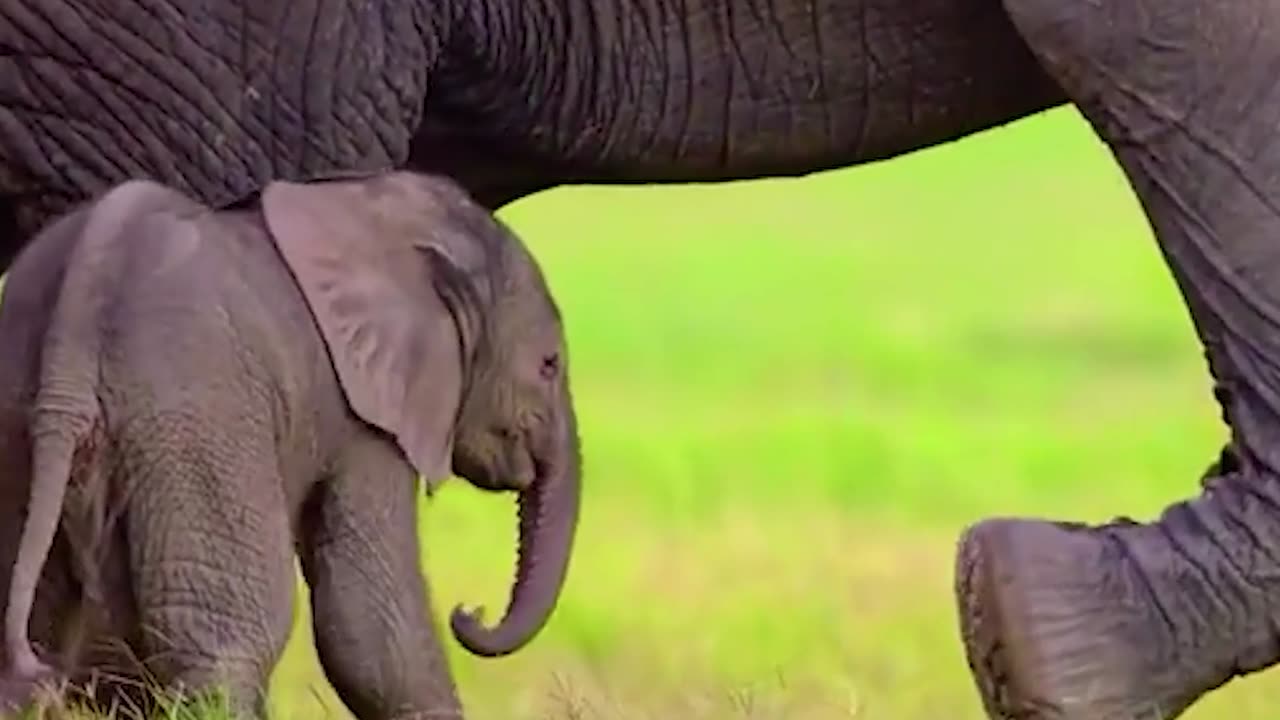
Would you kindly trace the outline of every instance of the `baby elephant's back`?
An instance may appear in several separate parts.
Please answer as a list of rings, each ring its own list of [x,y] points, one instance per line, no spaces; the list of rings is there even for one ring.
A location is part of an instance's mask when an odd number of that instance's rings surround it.
[[[105,316],[105,338],[115,338],[116,353],[104,352],[104,379],[116,401],[139,412],[152,408],[195,407],[215,422],[260,423],[292,412],[297,406],[328,405],[337,397],[336,383],[321,340],[302,295],[282,261],[256,212],[235,211],[172,219],[165,232],[148,232],[126,240],[131,244],[121,280],[127,287]]]

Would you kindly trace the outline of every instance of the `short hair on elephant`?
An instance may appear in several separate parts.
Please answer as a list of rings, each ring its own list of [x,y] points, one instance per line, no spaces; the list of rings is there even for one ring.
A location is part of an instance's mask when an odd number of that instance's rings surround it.
[[[403,710],[462,713],[428,610],[430,600],[418,561],[414,495],[416,474],[431,488],[453,473],[484,490],[516,492],[520,508],[520,553],[509,608],[495,627],[481,626],[480,613],[455,608],[450,625],[464,647],[482,657],[512,653],[534,638],[551,615],[566,576],[579,510],[581,461],[561,314],[532,255],[515,234],[446,178],[403,171],[301,183],[277,182],[237,204],[216,210],[153,180],[124,182],[47,226],[15,260],[0,311],[0,511],[11,515],[0,534],[0,588],[7,588],[0,706],[24,704],[36,683],[55,674],[74,674],[103,659],[82,647],[60,647],[53,618],[92,595],[98,608],[86,626],[90,638],[127,638],[136,657],[161,657],[145,669],[167,685],[204,688],[220,682],[248,715],[261,712],[260,688],[278,657],[292,621],[294,547],[311,590],[317,649],[334,689],[359,718],[381,718]],[[31,637],[46,646],[39,658]]]

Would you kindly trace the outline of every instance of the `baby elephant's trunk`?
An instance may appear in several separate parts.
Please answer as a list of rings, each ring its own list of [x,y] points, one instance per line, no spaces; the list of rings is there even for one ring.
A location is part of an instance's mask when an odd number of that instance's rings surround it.
[[[531,641],[547,622],[556,604],[567,573],[579,511],[581,488],[581,461],[573,412],[569,412],[555,450],[547,461],[538,463],[537,480],[519,496],[519,518],[520,536],[516,577],[506,615],[493,629],[481,625],[480,612],[468,613],[458,606],[451,617],[451,627],[456,638],[467,650],[479,656],[496,657],[513,653]]]
[[[73,425],[57,415],[38,411],[33,436],[32,475],[29,503],[16,559],[12,572],[5,615],[5,647],[8,663],[1,683],[6,690],[0,694],[0,705],[6,700],[18,705],[26,699],[3,696],[20,693],[19,688],[30,687],[54,671],[37,658],[29,638],[29,629],[36,589],[59,526],[67,488],[71,478],[73,457],[79,444],[79,433],[74,431]],[[49,422],[38,422],[47,417]]]

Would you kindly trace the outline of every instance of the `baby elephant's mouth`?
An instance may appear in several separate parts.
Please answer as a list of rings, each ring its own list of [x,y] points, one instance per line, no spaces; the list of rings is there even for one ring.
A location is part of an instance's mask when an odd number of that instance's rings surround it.
[[[500,465],[498,484],[502,485],[502,489],[521,491],[528,489],[536,481],[538,474],[538,464],[532,456],[524,443],[511,443],[506,445],[503,454],[504,461]]]
[[[496,434],[488,445],[489,452],[463,454],[455,463],[456,474],[483,490],[497,492],[524,491],[531,487],[537,479],[540,465],[530,452],[528,445],[519,434],[503,432]]]

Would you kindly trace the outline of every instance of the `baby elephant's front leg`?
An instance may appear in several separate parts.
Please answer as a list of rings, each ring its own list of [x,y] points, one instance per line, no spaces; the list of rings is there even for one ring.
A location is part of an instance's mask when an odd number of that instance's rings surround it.
[[[380,437],[366,437],[353,446],[335,477],[321,486],[306,508],[303,519],[302,566],[310,588],[317,653],[326,674],[341,699],[360,720],[413,720],[429,718],[463,719],[461,705],[431,616],[427,589],[421,569],[417,532],[415,474],[393,446]]]

